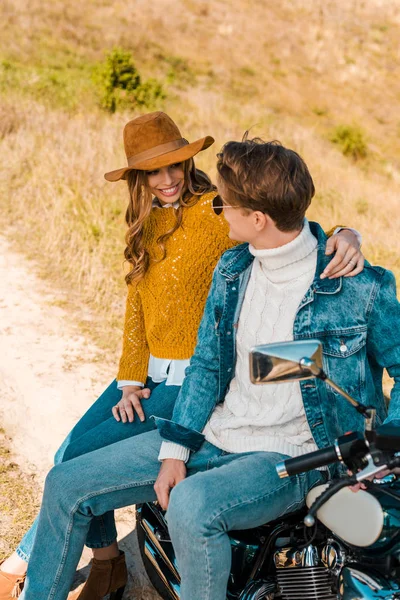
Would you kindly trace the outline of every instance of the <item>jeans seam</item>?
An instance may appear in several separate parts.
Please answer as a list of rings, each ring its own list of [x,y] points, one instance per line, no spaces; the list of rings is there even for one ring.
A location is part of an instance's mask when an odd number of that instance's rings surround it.
[[[222,452],[217,456],[213,456],[213,457],[208,459],[206,466],[206,471],[208,471],[212,468],[213,468],[214,463],[219,462],[220,458],[225,455],[230,454],[230,453],[224,451],[220,451]]]
[[[100,537],[100,542],[89,542],[87,538],[85,544],[88,548],[101,548],[106,547],[110,545],[115,541],[116,537],[112,539],[108,538],[108,532],[105,523],[104,514],[94,518],[99,521]]]
[[[206,554],[207,574],[207,599],[211,598],[210,597],[209,595],[210,593],[210,582],[211,578],[210,569],[210,563],[208,553],[206,549]],[[207,547],[207,543],[205,540],[205,548]]]
[[[16,554],[23,560],[28,563],[29,561],[29,556],[18,546],[16,550]]]
[[[222,510],[216,515],[212,518],[208,526],[211,526],[214,521],[225,512],[235,508],[240,505],[252,504],[270,496],[271,494],[276,493],[276,488],[273,492],[269,492],[246,502],[239,502],[233,506]],[[209,558],[207,548],[207,542],[204,543],[205,549],[207,569],[208,580],[207,585],[207,599],[211,600],[209,595],[210,591],[210,579],[209,562]],[[291,484],[291,482],[287,482],[280,486],[279,486],[278,490],[281,490]],[[291,507],[299,502],[295,502],[290,505]],[[286,510],[284,514],[287,512]]]
[[[272,494],[274,494],[279,491],[292,484],[292,482],[288,481],[276,488],[272,491],[260,496],[254,498],[245,502],[239,502],[236,504],[222,510],[211,519],[210,524],[205,526],[211,526],[213,522],[225,512],[238,507],[238,506],[242,505],[246,506],[260,501],[267,498]],[[301,501],[293,501],[285,511],[283,515],[287,514],[289,508],[297,504],[301,504]],[[306,474],[301,474],[300,477],[304,478]],[[311,486],[310,489],[318,484],[316,481],[315,485]]]
[[[99,520],[100,533],[101,541],[103,542],[106,537],[107,530],[105,524],[104,518],[103,515],[99,515],[101,516],[97,517]]]
[[[61,559],[59,567],[56,573],[55,579],[52,587],[49,594],[49,600],[53,599],[57,591],[57,587],[61,578],[62,574],[65,564],[65,560],[68,552],[68,548],[70,535],[72,528],[74,515],[76,511],[74,509],[68,522],[68,526]]]
[[[117,538],[113,539],[107,540],[104,540],[99,543],[93,543],[87,544],[89,543],[85,542],[85,546],[91,549],[95,549],[104,548],[109,546],[116,541]]]
[[[214,521],[222,515],[222,514],[240,506],[244,506],[259,502],[264,499],[268,498],[270,495],[274,494],[278,491],[280,491],[293,483],[290,481],[286,482],[277,488],[272,491],[262,495],[254,498],[245,502],[238,502],[234,505],[229,507],[222,510],[211,519],[208,526],[211,526]]]
[[[53,600],[56,592],[57,592],[57,587],[61,578],[65,564],[65,559],[67,555],[70,536],[73,524],[74,516],[81,504],[94,497],[103,495],[110,492],[119,491],[126,489],[144,486],[152,484],[157,480],[153,479],[148,481],[138,483],[134,485],[130,484],[125,484],[120,486],[116,486],[88,494],[78,499],[70,512],[71,516],[68,523],[67,534],[65,539],[61,561],[55,577],[54,583],[49,594],[49,600]]]

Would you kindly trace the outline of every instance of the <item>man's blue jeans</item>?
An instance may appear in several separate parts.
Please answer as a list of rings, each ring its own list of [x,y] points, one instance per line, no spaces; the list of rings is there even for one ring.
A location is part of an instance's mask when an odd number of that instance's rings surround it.
[[[134,423],[127,423],[117,422],[111,412],[112,407],[119,402],[122,396],[122,391],[118,390],[116,381],[113,381],[110,385],[84,415],[68,435],[55,456],[55,465],[60,463],[115,443],[130,437],[155,429],[155,421],[149,417],[153,415],[171,418],[173,409],[180,387],[176,386],[166,386],[164,382],[155,384],[149,377],[146,382],[146,387],[150,388],[151,392],[150,398],[142,400],[142,405],[146,418],[143,424],[135,412]],[[104,547],[109,545],[117,538],[113,510],[100,516],[92,521],[88,534],[86,545],[92,548]],[[38,522],[37,518],[31,527],[25,535],[16,551],[21,558],[28,563],[36,532]]]
[[[258,526],[302,505],[307,492],[313,485],[321,482],[324,476],[318,471],[282,480],[276,475],[275,464],[285,458],[282,454],[261,452],[229,454],[205,442],[197,453],[192,454],[188,463],[188,477],[172,490],[167,518],[182,577],[182,600],[225,600],[227,583],[230,569],[231,551],[227,532],[232,529],[244,529]],[[161,441],[158,430],[130,438],[55,466],[47,477],[36,537],[29,563],[26,584],[21,600],[66,600],[93,518],[114,509],[133,504],[155,500],[154,484],[160,468],[158,457]]]

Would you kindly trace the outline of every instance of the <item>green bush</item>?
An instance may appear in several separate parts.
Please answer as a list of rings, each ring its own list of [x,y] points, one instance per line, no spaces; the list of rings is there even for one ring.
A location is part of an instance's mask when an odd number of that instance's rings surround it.
[[[115,47],[106,57],[105,61],[98,69],[95,75],[100,91],[101,96],[100,103],[103,108],[111,112],[137,105],[152,108],[156,105],[157,101],[166,98],[161,84],[154,79],[143,81],[136,67],[133,62],[130,52]]]
[[[345,156],[349,156],[355,160],[363,159],[367,156],[368,148],[363,131],[358,126],[338,125],[331,134],[330,140],[339,146],[342,152]]]
[[[137,104],[148,108],[152,108],[156,105],[158,100],[162,100],[166,97],[162,86],[156,79],[150,78],[140,85],[136,90],[135,95],[135,99]]]

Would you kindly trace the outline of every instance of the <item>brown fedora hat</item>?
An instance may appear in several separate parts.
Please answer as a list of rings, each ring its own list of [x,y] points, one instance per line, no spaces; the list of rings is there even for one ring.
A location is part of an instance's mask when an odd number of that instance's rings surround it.
[[[136,118],[127,123],[123,131],[124,145],[128,166],[104,174],[105,179],[112,182],[124,179],[127,171],[132,170],[153,170],[189,159],[215,142],[210,135],[191,143],[184,139],[175,123],[169,116],[162,112],[154,112]]]

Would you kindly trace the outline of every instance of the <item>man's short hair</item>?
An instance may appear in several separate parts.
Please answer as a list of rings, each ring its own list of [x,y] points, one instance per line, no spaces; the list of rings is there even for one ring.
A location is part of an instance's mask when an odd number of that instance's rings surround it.
[[[218,168],[220,190],[227,205],[240,206],[247,210],[258,211],[268,214],[280,231],[293,231],[301,228],[306,211],[315,192],[313,181],[305,162],[295,151],[285,148],[277,141],[265,142],[259,138],[247,139],[247,132],[241,142],[229,141],[223,147],[218,157],[217,170]]]

